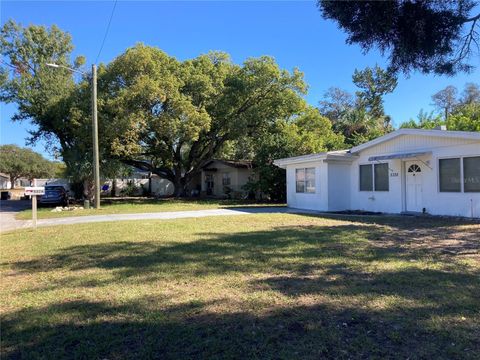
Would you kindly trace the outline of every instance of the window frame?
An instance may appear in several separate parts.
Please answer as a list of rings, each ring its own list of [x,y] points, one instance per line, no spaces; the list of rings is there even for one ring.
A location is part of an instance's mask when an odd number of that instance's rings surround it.
[[[383,162],[385,163],[377,163],[373,164],[373,191],[378,192],[389,192],[390,185],[389,182],[389,177],[390,179],[389,172],[389,166],[388,162]],[[385,190],[377,190],[377,185],[376,174],[375,170],[377,166],[383,166],[381,165],[386,165],[387,169],[386,175],[387,185],[387,189]]]
[[[380,192],[384,193],[390,191],[390,163],[388,162],[371,162],[367,163],[359,163],[358,166],[358,186],[359,192]],[[383,165],[381,164],[386,164],[387,168],[387,175],[388,189],[386,190],[376,190],[375,171],[375,166],[378,165]],[[362,190],[361,187],[361,172],[360,170],[361,166],[370,166],[371,170],[372,182],[372,186],[371,190]]]
[[[480,160],[480,155],[475,156],[475,155],[473,156],[466,156],[462,157],[461,162],[462,181],[463,193],[480,193],[480,190],[475,191],[470,190],[466,191],[465,188],[465,172],[464,163],[465,159],[474,158],[479,158]]]
[[[437,179],[438,189],[437,189],[439,193],[463,193],[463,168],[462,163],[463,161],[461,156],[451,156],[447,157],[442,157],[437,159],[437,172],[436,170]],[[460,174],[459,172],[460,185],[460,189],[457,191],[442,191],[441,186],[440,166],[441,160],[455,160],[458,159],[459,161],[459,165]]]
[[[225,172],[223,173],[222,174],[222,185],[225,186],[231,186],[231,177],[229,172]]]
[[[359,183],[358,181],[359,191],[362,192],[370,192],[374,191],[374,183],[373,164],[371,163],[360,163],[358,167],[358,175]],[[364,166],[368,166],[370,167],[371,181],[371,189],[369,190],[362,190],[361,183],[361,167]]]
[[[437,193],[454,194],[462,193],[471,194],[480,193],[480,191],[465,191],[464,164],[464,158],[480,157],[480,154],[473,155],[457,155],[437,157],[436,160],[437,169],[436,173],[437,179]],[[440,161],[445,159],[460,159],[460,191],[440,191]]]
[[[300,194],[315,194],[317,189],[316,182],[317,184],[316,177],[316,167],[304,167],[302,168],[295,168],[295,173],[294,171],[295,179],[295,193]],[[307,169],[310,170],[314,169],[313,170],[313,191],[307,191]],[[297,175],[297,171],[303,171],[303,191],[298,191],[298,189],[297,182],[298,184]]]

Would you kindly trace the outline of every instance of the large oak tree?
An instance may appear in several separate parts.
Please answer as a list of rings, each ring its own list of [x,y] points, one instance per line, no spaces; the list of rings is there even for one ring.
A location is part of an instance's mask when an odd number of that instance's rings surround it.
[[[276,121],[289,118],[301,112],[305,105],[301,95],[307,90],[302,73],[295,69],[291,72],[280,69],[271,57],[250,58],[241,65],[233,64],[227,54],[214,52],[181,62],[156,48],[137,44],[109,64],[101,78],[100,90],[103,100],[103,110],[110,123],[110,134],[114,134],[111,144],[110,153],[126,163],[152,172],[175,183],[175,195],[182,195],[193,177],[197,175],[205,164],[219,153],[227,142],[246,136],[253,136],[263,128]]]
[[[103,177],[113,173],[119,162],[147,170],[175,183],[175,195],[182,195],[192,179],[206,162],[220,153],[228,142],[254,136],[259,131],[273,122],[291,118],[306,108],[302,96],[306,91],[302,73],[295,69],[291,72],[281,69],[271,57],[250,58],[241,65],[234,64],[226,54],[215,52],[185,61],[179,61],[156,48],[139,44],[126,51],[109,64],[100,66],[98,76],[98,94],[101,165]],[[42,138],[49,140],[53,148],[58,151],[67,165],[70,173],[80,180],[91,178],[90,76],[77,77],[67,70],[49,68],[44,64],[53,62],[68,67],[79,68],[84,59],[71,60],[72,45],[70,36],[54,26],[48,28],[32,25],[25,28],[9,20],[1,31],[1,53],[5,60],[1,65],[0,101],[17,103],[18,111],[14,117],[15,121],[29,121],[33,124],[32,141]]]

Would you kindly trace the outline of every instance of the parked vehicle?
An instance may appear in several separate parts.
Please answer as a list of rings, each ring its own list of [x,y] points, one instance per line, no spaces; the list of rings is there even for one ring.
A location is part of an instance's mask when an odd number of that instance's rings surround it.
[[[6,191],[1,191],[1,195],[0,199],[3,200],[8,200],[12,197],[11,196],[10,192]]]
[[[63,186],[55,186],[45,186],[45,194],[40,197],[39,201],[39,205],[57,205],[68,206],[69,200],[68,194]]]

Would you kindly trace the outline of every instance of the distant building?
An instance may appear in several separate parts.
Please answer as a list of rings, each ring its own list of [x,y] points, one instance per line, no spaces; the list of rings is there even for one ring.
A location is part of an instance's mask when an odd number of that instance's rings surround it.
[[[203,166],[201,172],[191,183],[191,191],[198,192],[202,196],[208,196],[222,198],[233,198],[237,199],[249,197],[248,191],[243,188],[254,176],[252,162],[248,160],[227,160],[213,159]]]

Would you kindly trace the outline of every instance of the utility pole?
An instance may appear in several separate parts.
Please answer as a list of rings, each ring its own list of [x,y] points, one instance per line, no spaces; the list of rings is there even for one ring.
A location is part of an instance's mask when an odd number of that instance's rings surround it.
[[[91,81],[92,91],[92,120],[93,154],[93,164],[94,186],[94,201],[96,209],[100,209],[100,183],[99,160],[98,130],[97,109],[97,68],[95,64],[92,64],[92,77]],[[54,68],[62,68],[72,72],[78,73],[86,76],[87,74],[79,70],[71,68],[66,66],[60,65],[53,63],[48,63],[45,65]]]
[[[92,66],[92,111],[93,151],[93,161],[94,183],[95,190],[94,200],[95,208],[100,210],[100,184],[99,161],[98,131],[97,106],[97,68],[94,63]]]

